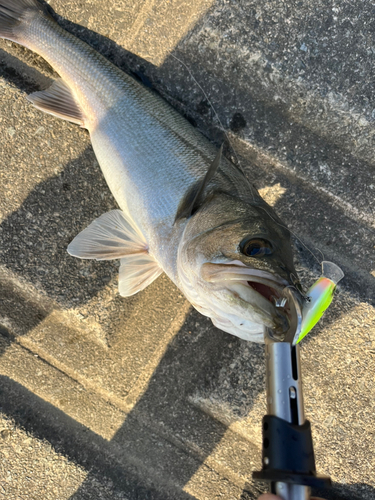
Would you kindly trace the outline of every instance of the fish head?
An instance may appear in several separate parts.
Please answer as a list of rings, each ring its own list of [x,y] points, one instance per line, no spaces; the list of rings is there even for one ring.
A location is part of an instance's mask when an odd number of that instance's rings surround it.
[[[260,197],[248,203],[226,194],[217,194],[208,201],[188,220],[179,246],[177,264],[181,288],[194,307],[203,314],[211,318],[216,327],[247,340],[263,342],[264,326],[282,337],[288,330],[296,312],[296,301],[302,302],[299,292],[299,283],[293,260],[290,232],[280,220],[272,209]],[[284,293],[287,288],[294,288],[293,301],[290,293]]]

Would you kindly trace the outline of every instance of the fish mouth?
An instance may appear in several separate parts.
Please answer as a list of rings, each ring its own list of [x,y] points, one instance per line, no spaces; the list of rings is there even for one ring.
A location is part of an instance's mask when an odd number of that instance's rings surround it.
[[[295,305],[294,300],[291,300],[291,294],[286,294],[285,291],[290,284],[280,276],[274,275],[269,272],[250,268],[239,261],[222,264],[208,263],[203,264],[201,270],[201,276],[207,282],[220,284],[225,286],[229,293],[239,300],[244,302],[257,310],[263,324],[273,330],[276,335],[285,335],[294,319],[295,313]]]

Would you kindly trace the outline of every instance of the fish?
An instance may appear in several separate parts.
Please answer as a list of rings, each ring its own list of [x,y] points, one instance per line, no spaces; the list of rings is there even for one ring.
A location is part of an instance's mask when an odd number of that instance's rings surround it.
[[[62,28],[55,20],[51,10],[37,0],[0,0],[0,36],[24,46],[42,56],[60,76],[49,88],[30,94],[27,98],[37,109],[76,124],[88,130],[93,148],[103,174],[119,208],[102,215],[76,236],[67,248],[69,255],[83,259],[109,260],[120,259],[118,293],[126,298],[146,288],[164,272],[199,312],[210,318],[217,328],[248,341],[263,342],[265,327],[282,336],[290,329],[295,317],[299,282],[294,265],[290,232],[274,211],[261,197],[239,167],[224,156],[222,146],[218,149],[159,95],[119,69],[91,47]],[[293,288],[296,299],[284,292]]]

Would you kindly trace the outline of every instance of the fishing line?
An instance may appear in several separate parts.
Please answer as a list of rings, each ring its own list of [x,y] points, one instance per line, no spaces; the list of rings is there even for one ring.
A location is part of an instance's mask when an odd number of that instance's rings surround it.
[[[252,184],[248,180],[246,176],[243,168],[239,158],[233,145],[225,128],[222,123],[216,110],[207,94],[203,88],[196,79],[192,73],[189,67],[181,60],[178,57],[171,53],[170,55],[180,63],[188,72],[190,76],[195,83],[201,91],[211,108],[230,146],[233,152],[238,164],[240,170],[244,176],[245,180],[248,182],[253,200],[255,202],[255,198]]]
[[[291,229],[286,226],[275,220],[269,212],[263,207],[259,206],[258,208],[259,208],[266,212],[267,214],[276,224],[290,232],[303,246],[306,250],[308,250],[318,263],[319,263],[320,266],[325,259],[323,252],[318,248],[317,249],[320,253],[322,256],[322,260],[320,261],[312,251],[312,250],[307,247],[301,239],[301,238],[296,235]]]
[[[223,125],[212,103],[207,94],[203,88],[196,79],[192,73],[190,69],[183,61],[173,54],[169,54],[182,65],[188,72],[190,76],[195,83],[203,94],[208,103],[212,109],[216,118],[220,125],[230,146],[243,173],[244,173],[240,160],[226,130]],[[313,257],[317,261],[320,266],[325,259],[323,252],[318,248],[317,249],[322,256],[322,260],[320,261],[311,249],[309,249],[305,243],[290,229],[274,219],[267,210],[263,207],[259,206],[258,208],[260,208],[267,213],[267,214],[276,224],[290,232]],[[254,194],[252,190],[252,185],[250,185],[254,203],[255,201]],[[247,179],[245,175],[246,181]]]
[[[232,143],[228,135],[226,130],[223,125],[220,119],[218,114],[215,109],[211,101],[206,93],[203,88],[196,79],[187,65],[181,60],[173,54],[169,54],[181,64],[183,65],[188,72],[190,76],[201,91],[213,111],[215,116],[221,127],[221,129],[224,133],[227,140],[229,144],[232,149],[238,163],[242,170],[242,166],[238,156]]]
[[[321,267],[322,275],[309,289],[306,293],[303,293],[297,277],[293,273],[289,276],[293,284],[286,287],[293,288],[298,291],[304,299],[304,304],[302,310],[302,320],[298,337],[293,340],[294,345],[299,342],[304,338],[320,319],[331,302],[337,284],[344,276],[342,270],[334,263],[325,261],[323,252],[318,248],[323,260],[319,260],[313,251],[309,249],[305,243],[291,230],[279,222],[263,207],[258,205],[276,224],[285,229],[296,238],[305,249],[308,250]],[[253,201],[256,202],[252,185],[247,179],[238,156],[220,119],[211,101],[186,64],[173,54],[170,55],[184,66],[193,80],[205,97],[222,129],[229,144],[233,151],[242,172],[251,189],[251,193],[253,197]]]

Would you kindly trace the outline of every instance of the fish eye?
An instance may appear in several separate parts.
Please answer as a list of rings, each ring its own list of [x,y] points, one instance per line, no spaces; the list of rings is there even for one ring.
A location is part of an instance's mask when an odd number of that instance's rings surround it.
[[[267,240],[260,238],[255,238],[246,241],[240,245],[240,249],[243,254],[250,257],[261,257],[272,254],[273,250],[272,244]]]

